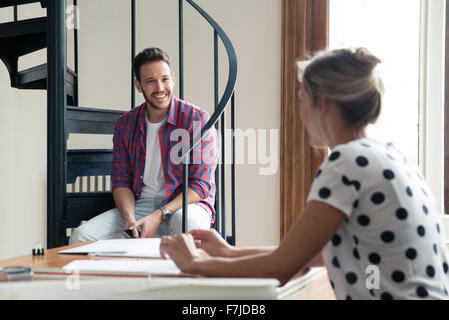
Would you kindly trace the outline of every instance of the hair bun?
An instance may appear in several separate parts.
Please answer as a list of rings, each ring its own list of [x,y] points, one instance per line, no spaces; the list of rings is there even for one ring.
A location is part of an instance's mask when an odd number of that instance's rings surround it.
[[[369,66],[373,69],[377,66],[377,64],[381,63],[382,61],[371,53],[368,49],[364,48],[357,48],[355,51],[354,55],[357,61],[361,62]]]

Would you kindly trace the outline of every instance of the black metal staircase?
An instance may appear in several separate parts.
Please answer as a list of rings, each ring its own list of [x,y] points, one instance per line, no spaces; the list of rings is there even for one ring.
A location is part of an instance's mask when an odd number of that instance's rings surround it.
[[[68,106],[66,118],[67,120],[67,137],[70,133],[77,134],[113,134],[113,129],[116,121],[123,111],[72,106]],[[80,150],[67,150],[67,184],[73,184],[78,177],[102,176],[109,175],[112,169],[112,150],[102,149],[84,149]],[[74,228],[78,226],[81,221],[89,220],[97,215],[114,207],[114,201],[111,192],[73,192],[67,193],[66,228]]]
[[[0,8],[14,6],[14,21],[0,24],[0,58],[6,66],[10,76],[12,87],[19,89],[34,89],[47,90],[48,117],[47,126],[47,147],[47,247],[51,248],[67,244],[66,229],[77,227],[82,220],[87,220],[115,206],[111,192],[67,192],[67,184],[74,183],[78,177],[105,176],[110,174],[112,165],[112,150],[67,150],[67,141],[70,134],[113,134],[114,124],[123,111],[79,107],[77,93],[78,78],[77,71],[77,52],[75,52],[75,71],[68,69],[66,59],[66,0],[0,0]],[[191,0],[179,0],[180,99],[184,98],[183,69],[184,63],[183,44],[183,6],[186,1],[212,26],[214,39],[215,103],[215,111],[199,136],[192,138],[190,151],[213,126],[222,130],[222,147],[226,146],[224,130],[226,125],[224,116],[227,105],[231,102],[231,125],[234,130],[234,91],[237,74],[237,61],[233,46],[224,32],[209,15]],[[217,169],[216,218],[215,227],[229,243],[235,244],[235,171],[232,163],[231,181],[232,235],[228,237],[225,229],[226,213],[226,173],[224,164]],[[218,95],[218,41],[220,37],[226,50],[229,63],[228,80],[224,93],[220,101]],[[25,70],[18,70],[18,59],[22,56],[47,47],[47,63]],[[43,8],[47,8],[47,17],[17,21],[17,6],[30,3],[40,3]],[[134,57],[135,43],[135,0],[131,0],[132,10],[132,53]],[[131,107],[134,107],[134,89],[132,89]],[[75,32],[75,51],[77,51],[77,36]],[[187,216],[186,202],[183,208]],[[223,149],[222,160],[226,159]],[[221,118],[221,125],[217,122]]]
[[[2,0],[0,4],[0,8],[5,7],[15,6],[20,5],[34,3],[40,2],[41,6],[44,8],[46,8],[47,4],[47,0]]]
[[[47,17],[43,17],[4,23],[0,24],[0,58],[5,64],[10,76],[11,86],[18,89],[36,89],[47,90],[47,64],[43,64],[32,68],[20,71],[18,69],[18,59],[22,56],[43,49],[47,47]],[[67,96],[69,104],[73,104],[77,84],[75,72],[67,68]],[[1,1],[0,7],[6,7],[15,4],[26,4],[34,2],[40,2],[43,7],[46,7],[46,1],[29,0],[23,1]]]

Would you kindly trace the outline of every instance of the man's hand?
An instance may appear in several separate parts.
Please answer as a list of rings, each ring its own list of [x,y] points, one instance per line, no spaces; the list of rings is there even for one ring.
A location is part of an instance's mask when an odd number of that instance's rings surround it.
[[[138,238],[139,236],[137,229],[137,225],[138,226],[134,218],[130,218],[125,220],[125,229],[123,230],[132,230],[132,231],[134,238]]]
[[[113,197],[116,204],[124,220],[124,230],[132,230],[134,238],[138,238],[138,233],[136,229],[135,212],[135,202],[134,195],[131,189],[125,187],[121,187],[113,190]]]
[[[161,210],[158,209],[149,215],[141,219],[136,222],[136,227],[141,225],[141,233],[140,238],[153,238],[156,234],[159,227],[162,221],[162,214]]]
[[[205,230],[197,229],[189,232],[193,237],[195,241],[196,247],[203,250],[211,256],[224,257],[231,257],[232,253],[233,247],[227,243],[215,229],[211,229]]]

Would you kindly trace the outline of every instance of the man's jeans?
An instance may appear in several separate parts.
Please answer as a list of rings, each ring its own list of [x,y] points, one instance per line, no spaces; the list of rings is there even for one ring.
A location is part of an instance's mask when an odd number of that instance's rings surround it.
[[[75,229],[72,233],[69,242],[71,244],[82,242],[110,239],[122,239],[126,237],[123,235],[124,227],[124,220],[119,210],[114,208],[97,216]],[[188,230],[197,229],[209,229],[211,224],[209,213],[199,205],[193,204],[188,205]],[[135,217],[136,221],[152,213],[164,204],[166,198],[141,198],[136,201],[135,208]],[[169,222],[163,221],[160,225],[155,237],[159,237],[163,235],[172,235],[182,233],[182,208],[173,214]]]

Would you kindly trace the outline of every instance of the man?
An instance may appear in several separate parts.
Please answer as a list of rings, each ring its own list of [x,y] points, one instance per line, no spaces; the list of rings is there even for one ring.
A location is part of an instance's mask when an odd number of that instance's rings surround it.
[[[92,219],[74,230],[70,239],[70,243],[108,239],[123,238],[123,230],[131,230],[134,237],[146,238],[177,234],[182,231],[182,163],[174,150],[179,150],[179,132],[185,132],[188,141],[190,137],[196,136],[208,121],[209,117],[204,110],[174,97],[175,74],[171,69],[168,55],[160,48],[147,48],[134,57],[133,65],[136,89],[146,98],[144,103],[121,116],[116,122],[113,141],[112,189],[116,207]],[[208,229],[215,218],[214,204],[215,192],[215,172],[218,159],[218,144],[216,130],[212,129],[201,141],[199,158],[195,148],[190,158],[188,189],[188,229]]]

